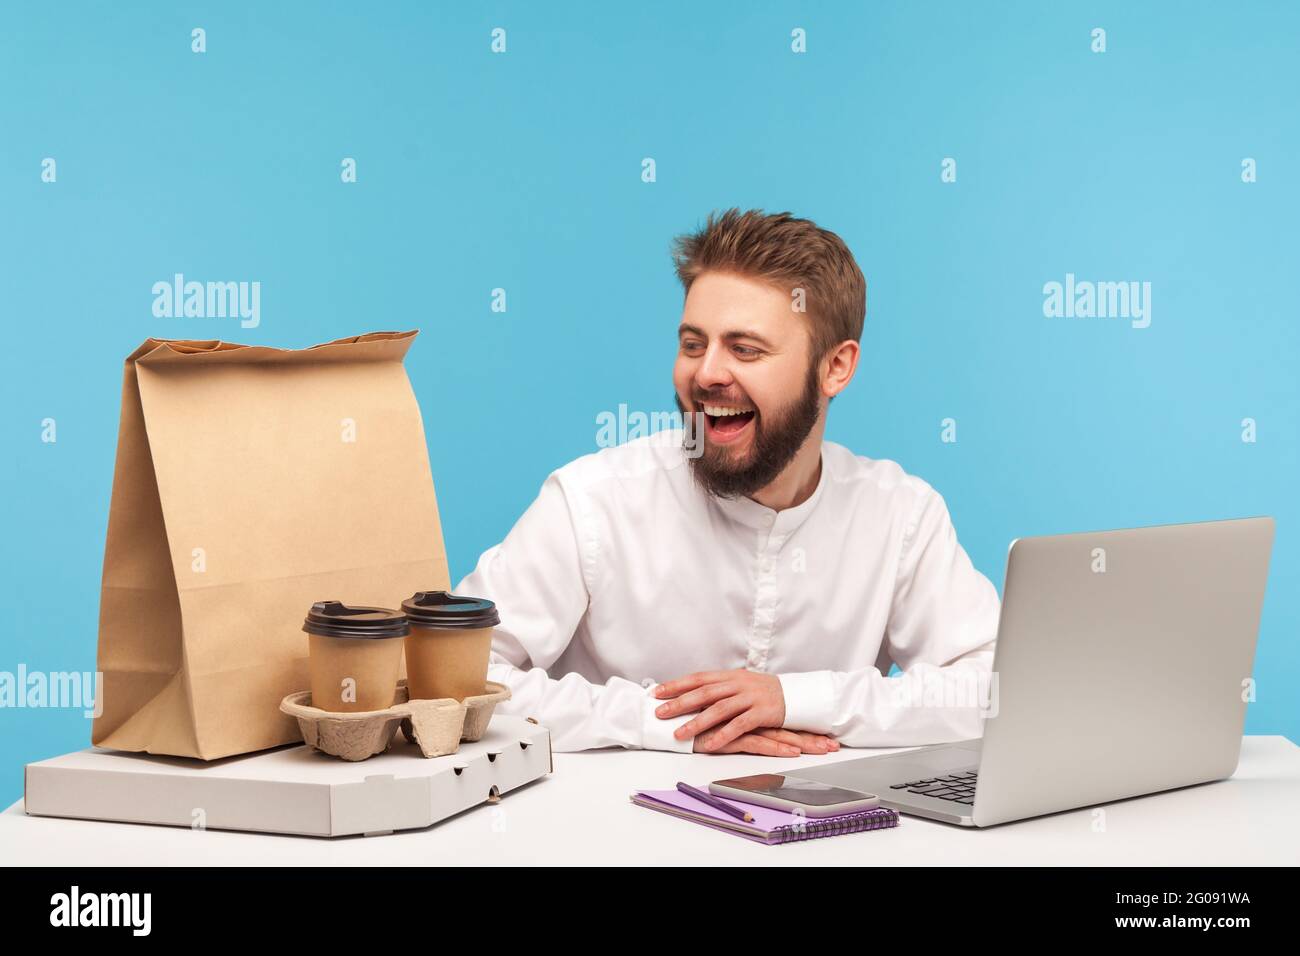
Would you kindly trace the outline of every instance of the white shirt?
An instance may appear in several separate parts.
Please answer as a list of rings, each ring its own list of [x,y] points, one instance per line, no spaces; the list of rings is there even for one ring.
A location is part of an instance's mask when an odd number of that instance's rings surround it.
[[[838,444],[823,442],[820,481],[807,501],[778,512],[747,498],[721,499],[705,493],[693,480],[679,430],[668,430],[579,458],[549,475],[536,498],[502,543],[488,550],[456,591],[497,602],[501,620],[494,637],[489,679],[509,685],[514,696],[498,710],[535,718],[551,731],[553,748],[564,751],[610,746],[689,752],[694,741],[673,739],[673,731],[691,717],[657,718],[655,684],[698,671],[744,668],[778,675],[785,697],[785,727],[835,735],[844,746],[882,747],[939,743],[982,736],[982,705],[971,696],[975,683],[987,693],[999,614],[998,592],[960,547],[942,496],[894,462],[857,456]],[[891,661],[905,673],[888,678]]]

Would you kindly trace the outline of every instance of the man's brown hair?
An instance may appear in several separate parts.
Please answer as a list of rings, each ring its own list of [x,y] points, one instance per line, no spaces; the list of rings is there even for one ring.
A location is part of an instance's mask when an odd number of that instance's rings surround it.
[[[866,282],[853,256],[839,236],[789,212],[766,214],[760,210],[744,211],[735,208],[710,214],[702,230],[677,237],[672,246],[677,275],[687,294],[694,280],[707,271],[731,272],[770,282],[793,296],[796,288],[804,289],[806,311],[811,321],[813,361],[818,361],[842,341],[861,339],[866,309]]]

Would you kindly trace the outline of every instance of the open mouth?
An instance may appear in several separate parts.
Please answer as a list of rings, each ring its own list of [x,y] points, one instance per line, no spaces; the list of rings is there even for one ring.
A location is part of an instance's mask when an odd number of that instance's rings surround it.
[[[743,433],[756,416],[756,409],[705,404],[701,407],[705,415],[708,435],[713,440],[724,443],[734,440]]]

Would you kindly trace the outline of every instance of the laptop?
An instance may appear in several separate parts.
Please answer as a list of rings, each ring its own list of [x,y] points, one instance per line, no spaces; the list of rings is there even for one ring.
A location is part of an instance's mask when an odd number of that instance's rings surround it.
[[[1010,545],[989,697],[981,738],[789,771],[791,775],[879,795],[882,804],[908,814],[966,826],[983,827],[1228,778],[1238,763],[1274,529],[1272,517],[1250,518],[1016,539]]]

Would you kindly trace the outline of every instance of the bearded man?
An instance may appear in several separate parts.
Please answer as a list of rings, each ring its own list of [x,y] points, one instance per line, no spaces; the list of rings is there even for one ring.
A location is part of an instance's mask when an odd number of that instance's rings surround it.
[[[996,590],[958,543],[943,497],[891,460],[866,458],[823,439],[830,400],[848,386],[858,365],[867,283],[841,238],[803,218],[732,209],[675,242],[674,259],[685,293],[672,380],[684,425],[585,456],[555,470],[503,542],[487,551],[456,591],[496,602],[501,619],[493,640],[489,679],[509,685],[514,697],[499,710],[534,717],[550,730],[555,750],[613,747],[791,756],[852,747],[910,746],[982,736],[982,688],[990,677],[1000,607]]]

